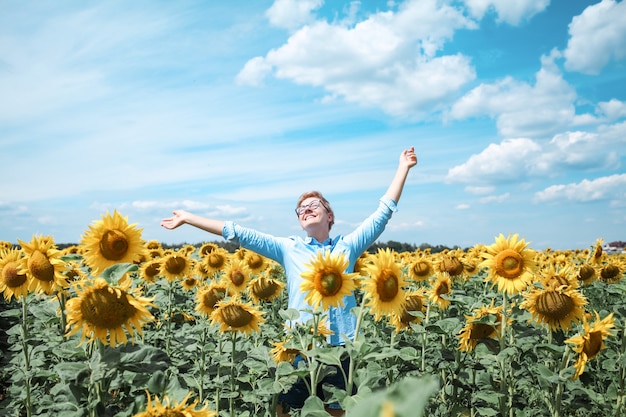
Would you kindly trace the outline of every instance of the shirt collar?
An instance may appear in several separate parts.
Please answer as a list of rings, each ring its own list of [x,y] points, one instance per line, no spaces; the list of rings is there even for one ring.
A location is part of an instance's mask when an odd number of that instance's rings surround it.
[[[332,245],[332,238],[328,238],[323,242],[319,243],[316,239],[312,237],[308,236],[304,239],[307,244],[321,246],[328,246]]]

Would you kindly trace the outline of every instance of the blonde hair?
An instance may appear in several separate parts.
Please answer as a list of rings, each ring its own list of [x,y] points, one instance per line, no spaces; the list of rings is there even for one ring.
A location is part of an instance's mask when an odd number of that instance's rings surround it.
[[[330,204],[328,200],[323,196],[321,192],[317,191],[307,191],[300,195],[297,202],[296,208],[298,208],[304,200],[313,197],[315,197],[319,199],[322,205],[331,216],[331,219],[329,223],[329,231],[334,223],[334,217],[335,219],[334,213]]]

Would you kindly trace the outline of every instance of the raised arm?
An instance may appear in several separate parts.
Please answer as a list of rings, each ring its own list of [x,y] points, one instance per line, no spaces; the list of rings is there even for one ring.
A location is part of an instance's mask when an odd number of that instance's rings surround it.
[[[414,151],[414,146],[409,149],[405,150],[401,153],[397,170],[393,179],[385,195],[393,200],[397,203],[399,201],[405,182],[407,176],[410,169],[417,164],[417,158]]]
[[[221,236],[224,225],[223,221],[205,218],[191,213],[184,210],[175,210],[172,217],[163,219],[161,222],[161,226],[167,229],[174,229],[184,224],[188,224],[208,232]]]

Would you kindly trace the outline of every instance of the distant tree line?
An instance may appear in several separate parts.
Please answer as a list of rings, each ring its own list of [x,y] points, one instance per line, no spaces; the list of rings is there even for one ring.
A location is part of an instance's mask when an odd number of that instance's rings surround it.
[[[449,247],[444,245],[432,245],[428,243],[423,243],[418,246],[407,243],[390,240],[386,242],[376,242],[368,248],[367,252],[372,253],[376,253],[380,249],[389,249],[399,253],[404,252],[413,252],[419,250],[426,251],[424,250],[430,249],[431,253],[438,253],[447,250],[459,249],[458,246]],[[175,249],[189,245],[199,248],[206,243],[211,243],[226,250],[230,253],[234,253],[240,247],[239,245],[229,241],[210,241],[212,242],[189,243],[185,242],[176,244],[170,244],[162,243],[161,246],[165,249]],[[62,243],[57,244],[57,248],[61,250],[71,246],[76,246],[76,243]],[[610,245],[614,245],[612,242]]]

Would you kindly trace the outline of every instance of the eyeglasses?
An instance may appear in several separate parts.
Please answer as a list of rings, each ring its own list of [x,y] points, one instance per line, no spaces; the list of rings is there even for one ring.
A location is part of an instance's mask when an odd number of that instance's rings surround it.
[[[302,205],[296,208],[295,211],[298,216],[302,215],[307,209],[315,210],[316,209],[322,204],[320,200],[315,200],[306,205]]]

